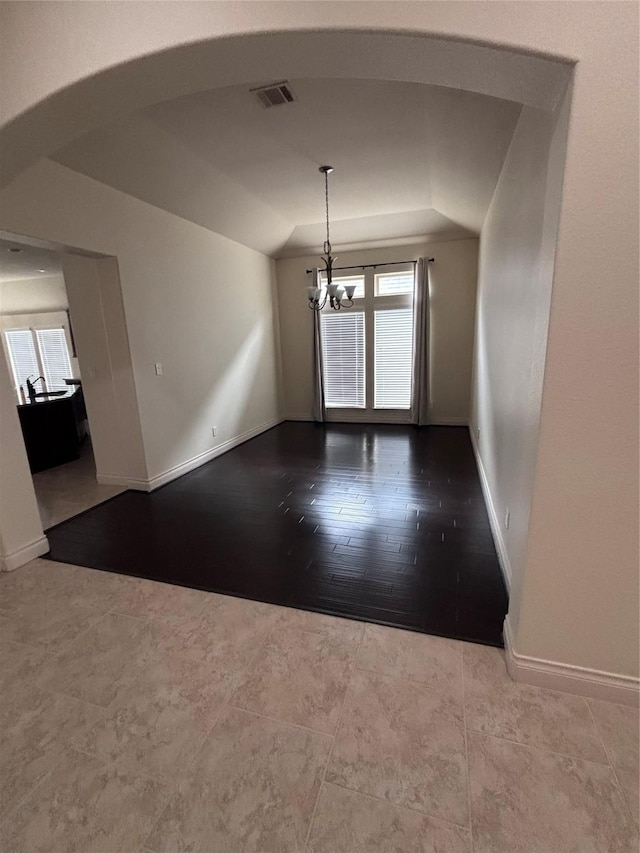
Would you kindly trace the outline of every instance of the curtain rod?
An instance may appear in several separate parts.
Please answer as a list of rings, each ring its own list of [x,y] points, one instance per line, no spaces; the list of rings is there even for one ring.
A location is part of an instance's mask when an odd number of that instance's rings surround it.
[[[370,264],[364,264],[340,267],[335,267],[333,271],[341,271],[355,269],[377,268],[383,266],[398,265],[413,264],[414,266],[419,262],[416,260],[408,260],[406,261],[388,262],[384,263]],[[435,258],[431,257],[426,259],[428,263],[434,263]],[[306,272],[308,274],[314,271],[312,269],[307,269]]]

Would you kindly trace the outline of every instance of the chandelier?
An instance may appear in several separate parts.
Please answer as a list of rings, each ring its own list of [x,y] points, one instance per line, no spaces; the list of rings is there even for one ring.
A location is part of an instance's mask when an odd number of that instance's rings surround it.
[[[332,248],[330,238],[328,176],[333,171],[333,167],[326,165],[319,167],[319,171],[324,174],[325,184],[326,226],[326,240],[323,247],[324,255],[320,258],[325,268],[320,272],[326,275],[326,283],[325,287],[320,286],[321,281],[316,281],[313,285],[307,288],[309,307],[313,310],[319,311],[324,308],[328,298],[330,307],[335,310],[339,310],[343,307],[351,307],[353,303],[353,295],[355,291],[355,285],[341,285],[333,283],[333,264],[336,258],[331,255]]]

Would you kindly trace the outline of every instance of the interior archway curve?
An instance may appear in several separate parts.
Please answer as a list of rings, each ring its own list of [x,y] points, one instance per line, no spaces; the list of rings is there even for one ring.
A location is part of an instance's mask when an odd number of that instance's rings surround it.
[[[488,45],[415,34],[345,30],[305,31],[300,30],[217,38],[179,44],[101,70],[63,88],[6,122],[0,129],[3,156],[0,171],[0,186],[4,186],[36,160],[47,156],[87,132],[132,111],[190,93],[239,84],[266,83],[289,76],[350,78],[410,82],[462,89],[543,108],[555,107],[571,74],[571,65],[561,60]]]

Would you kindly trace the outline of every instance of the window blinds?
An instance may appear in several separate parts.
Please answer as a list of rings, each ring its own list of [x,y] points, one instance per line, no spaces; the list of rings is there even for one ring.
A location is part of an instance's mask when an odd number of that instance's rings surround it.
[[[374,359],[374,407],[378,409],[410,409],[411,405],[413,349],[413,309],[374,311],[374,320],[375,354]]]
[[[365,346],[364,313],[351,311],[345,314],[321,316],[322,349],[325,393],[325,402],[327,406],[339,408],[365,408]]]
[[[405,271],[403,272],[393,272],[376,274],[375,279],[375,296],[387,296],[407,294],[412,294],[414,286],[414,271]]]
[[[5,332],[5,336],[16,390],[22,385],[26,389],[25,384],[27,377],[37,377],[39,373],[39,367],[33,337],[30,330],[10,330]]]
[[[67,344],[64,329],[59,328],[51,329],[37,329],[36,333],[43,369],[43,374],[49,391],[60,390],[69,390],[64,380],[72,376]]]

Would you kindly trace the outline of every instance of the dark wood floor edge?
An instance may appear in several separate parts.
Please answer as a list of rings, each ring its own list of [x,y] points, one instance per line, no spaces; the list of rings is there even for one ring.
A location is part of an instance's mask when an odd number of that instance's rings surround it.
[[[62,521],[43,530],[44,534],[54,530],[72,519],[78,518],[95,509],[95,507],[108,503],[126,493],[131,492],[143,496],[147,496],[152,493],[156,493],[173,483],[204,466],[213,462],[217,459],[236,448],[248,443],[274,429],[286,421],[286,419],[279,419],[277,422],[246,439],[228,448],[213,458],[167,482],[149,492],[137,489],[126,488],[121,492],[109,498],[102,500]]]
[[[125,494],[130,492],[142,495],[147,493],[136,490],[123,488],[123,491],[117,494],[99,501],[87,508],[43,530],[44,535],[55,530],[73,519],[76,519],[89,513],[98,507],[104,505],[113,501]]]
[[[381,618],[368,617],[321,606],[306,606],[302,603],[290,603],[268,600],[264,597],[245,595],[220,588],[209,586],[201,586],[193,583],[185,584],[156,575],[152,572],[139,573],[130,571],[122,572],[107,567],[81,566],[89,571],[103,571],[124,576],[135,577],[140,579],[188,589],[196,589],[200,591],[242,600],[268,604],[274,606],[331,616],[365,624],[379,625],[397,630],[411,631],[412,633],[425,634],[425,630],[409,625],[403,625]],[[454,636],[450,633],[430,629],[427,633],[431,635],[459,641],[498,648],[504,648],[504,638],[500,644],[461,635]],[[42,557],[52,562],[59,562],[50,557],[49,553]]]
[[[508,557],[502,553],[506,550],[499,527],[499,521],[496,515],[487,477],[484,467],[473,426],[470,422],[468,429],[473,455],[484,504],[489,522],[489,528],[496,553],[497,559],[508,600],[510,600],[511,586],[511,575],[507,568]]]

